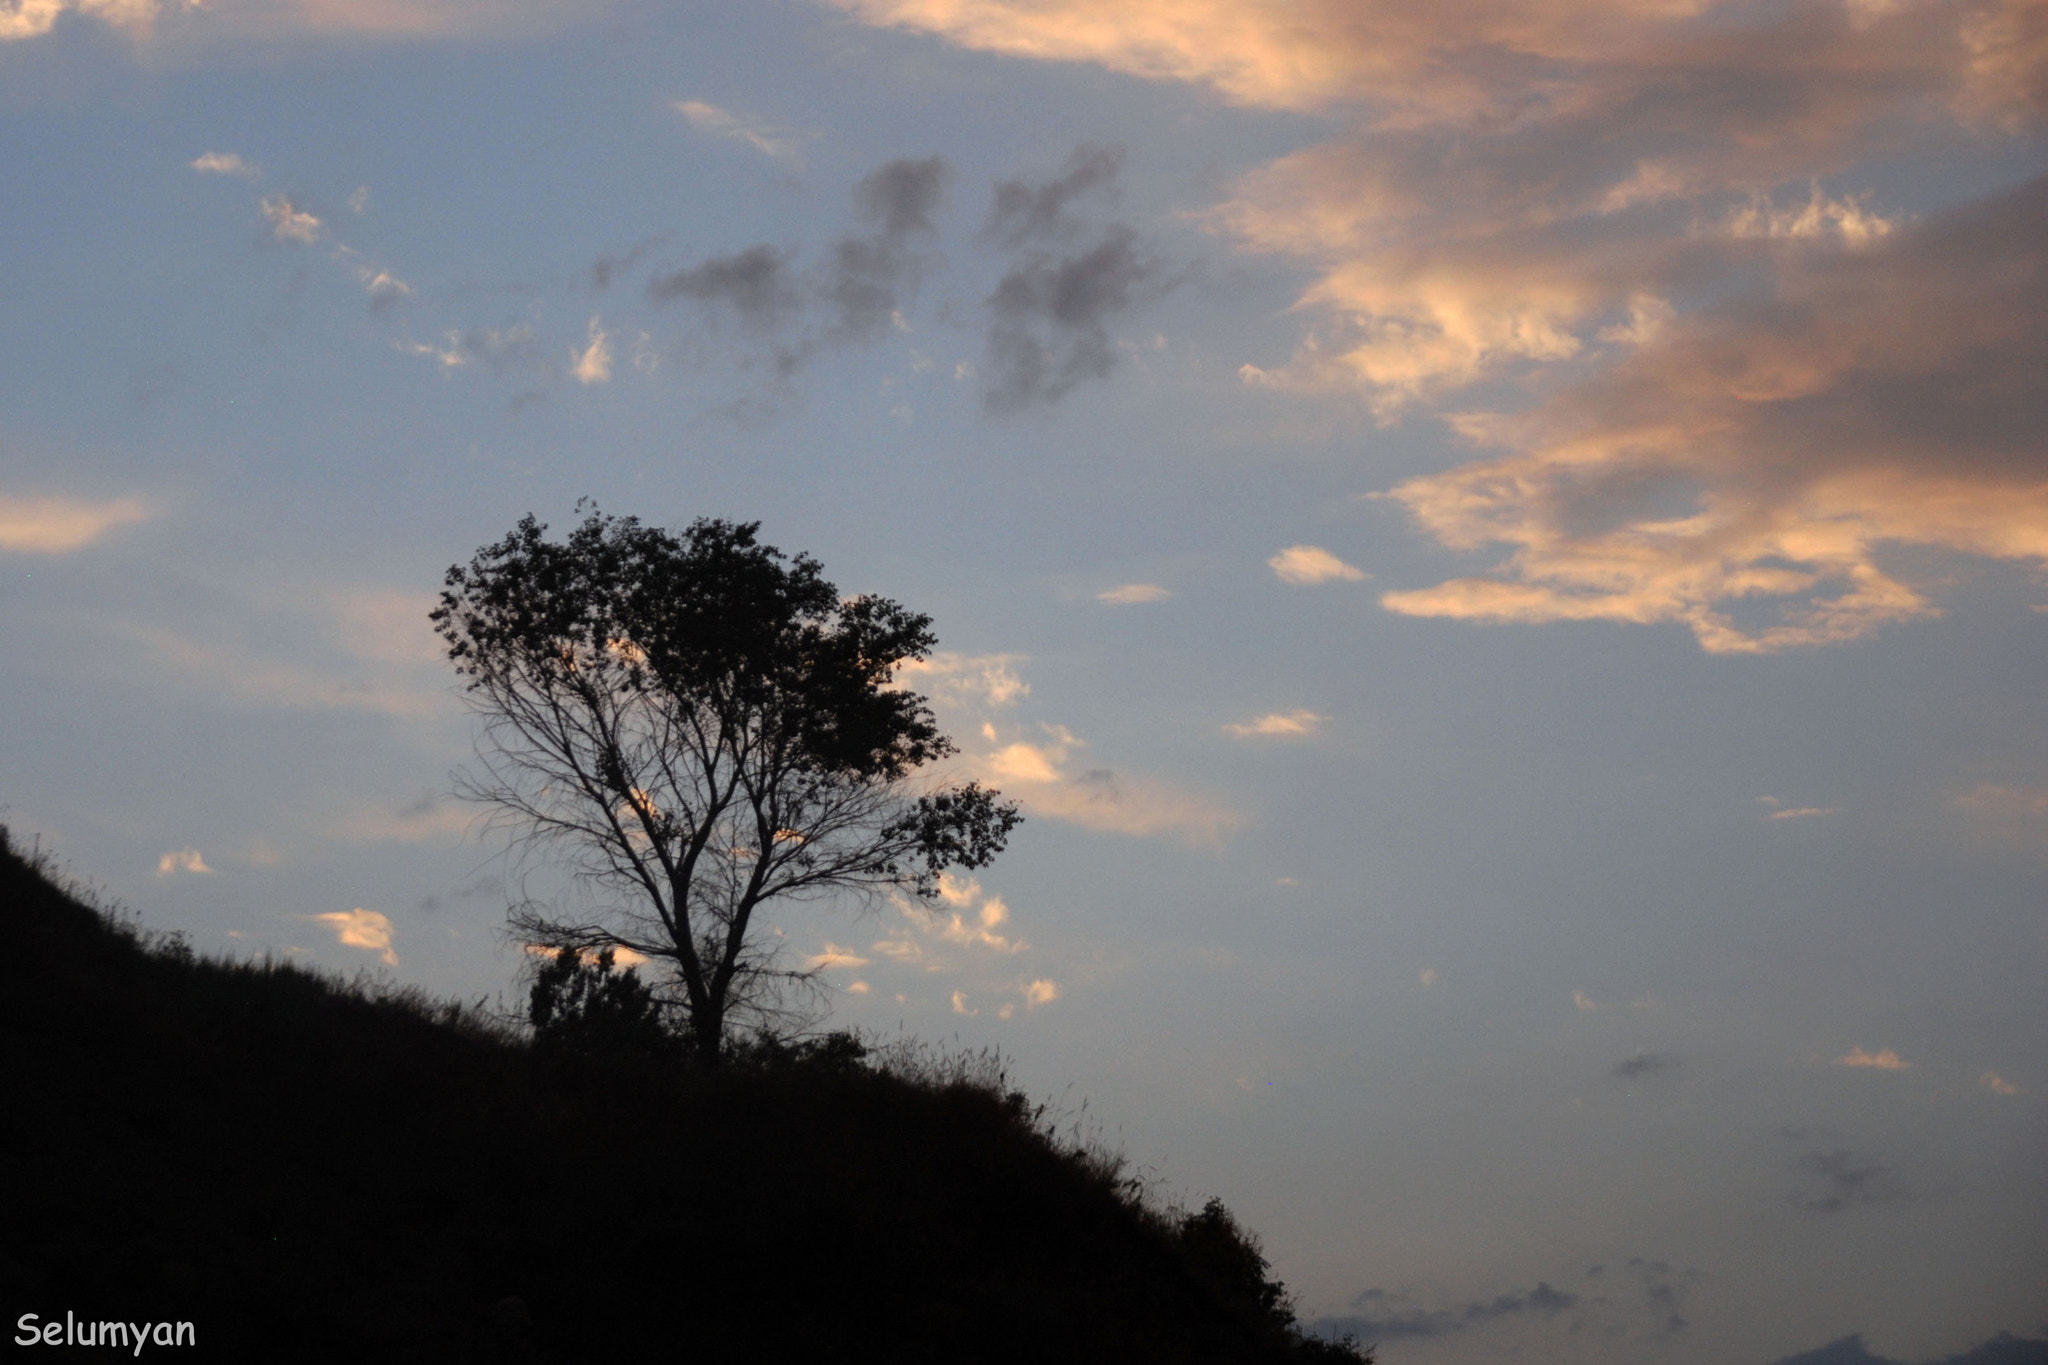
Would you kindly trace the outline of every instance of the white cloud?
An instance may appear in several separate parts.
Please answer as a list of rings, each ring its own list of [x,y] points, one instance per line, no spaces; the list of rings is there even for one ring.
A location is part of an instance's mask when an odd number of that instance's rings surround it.
[[[1030,687],[1015,671],[1027,656],[1012,654],[965,655],[942,651],[922,660],[908,660],[896,667],[896,684],[927,694],[937,704],[998,711],[1012,706],[1030,694]]]
[[[1299,710],[1287,713],[1270,713],[1247,723],[1230,723],[1222,727],[1226,733],[1239,738],[1270,737],[1305,737],[1313,734],[1328,717],[1308,710]]]
[[[290,199],[284,193],[264,197],[260,205],[263,216],[270,225],[273,237],[281,241],[293,241],[309,244],[319,241],[323,234],[323,224],[319,218],[294,206]]]
[[[43,36],[53,28],[58,18],[69,9],[109,24],[139,34],[147,31],[160,10],[156,0],[14,0],[12,7],[0,8],[0,42],[19,41]],[[199,0],[185,0],[185,8],[195,8]]]
[[[381,913],[358,907],[347,913],[334,912],[311,917],[335,930],[340,944],[378,953],[387,966],[397,966],[398,959],[391,946],[392,924],[388,917]]]
[[[835,967],[859,967],[869,965],[870,959],[856,954],[849,950],[840,948],[828,941],[821,952],[805,959],[805,969],[811,971]]]
[[[62,554],[86,547],[116,527],[148,520],[150,512],[140,498],[129,497],[104,502],[65,497],[25,497],[0,494],[0,552]]]
[[[1369,576],[1320,547],[1309,545],[1296,545],[1283,550],[1266,562],[1284,582],[1296,585],[1313,585],[1335,580],[1359,581]]]
[[[951,992],[951,1001],[952,1011],[957,1014],[971,1016],[978,1015],[979,1009],[970,1009],[967,1005],[967,997],[964,991],[956,989]]]
[[[613,355],[607,333],[602,329],[600,317],[593,316],[589,325],[588,346],[580,352],[572,352],[572,375],[585,386],[608,382],[612,374]]]
[[[1819,808],[1788,808],[1775,810],[1770,813],[1768,818],[1772,820],[1782,820],[1829,817],[1840,813],[1842,808],[1837,807]]]
[[[209,151],[192,160],[189,164],[190,168],[204,174],[228,175],[252,178],[259,174],[260,169],[237,154]]]
[[[1117,586],[1097,594],[1097,600],[1110,605],[1130,605],[1152,603],[1172,596],[1171,592],[1163,586],[1146,583],[1133,583]]]
[[[1834,1060],[1835,1064],[1847,1067],[1894,1071],[1910,1069],[1913,1064],[1903,1059],[1894,1049],[1886,1048],[1873,1052],[1858,1046]]]
[[[1039,979],[1032,982],[1025,988],[1024,995],[1027,1008],[1032,1008],[1055,1001],[1060,997],[1060,991],[1055,982],[1047,979]]]
[[[358,263],[351,267],[356,279],[370,296],[373,306],[385,305],[412,294],[412,289],[407,283],[384,270]]]
[[[180,872],[195,874],[212,874],[215,870],[206,864],[199,850],[189,847],[163,854],[159,860],[155,876],[164,877]]]
[[[693,127],[712,135],[740,141],[772,159],[800,170],[805,165],[801,145],[806,135],[798,131],[780,127],[697,100],[676,100],[671,106],[683,115]]]

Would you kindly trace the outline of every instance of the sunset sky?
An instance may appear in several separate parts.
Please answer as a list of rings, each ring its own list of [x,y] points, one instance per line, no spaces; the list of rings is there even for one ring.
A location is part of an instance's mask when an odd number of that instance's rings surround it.
[[[1309,1318],[1345,1319],[1393,1365],[1763,1365],[1857,1332],[1877,1354],[1922,1362],[2048,1319],[2048,0],[758,0],[0,0],[0,818],[140,916],[214,954],[274,954],[466,997],[518,997],[506,906],[556,888],[450,795],[474,729],[427,619],[445,569],[529,514],[566,530],[579,497],[662,526],[722,515],[820,559],[835,583],[932,613],[944,652],[908,674],[962,745],[959,767],[1022,801],[1029,823],[936,917],[812,907],[774,917],[790,960],[822,966],[834,1023],[1010,1055],[1015,1077],[1188,1204],[1218,1194],[1255,1230]]]

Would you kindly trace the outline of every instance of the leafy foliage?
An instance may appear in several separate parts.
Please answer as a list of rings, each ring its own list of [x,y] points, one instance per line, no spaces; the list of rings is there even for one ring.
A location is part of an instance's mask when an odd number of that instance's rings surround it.
[[[485,725],[485,746],[464,790],[558,853],[608,900],[596,916],[578,921],[528,908],[514,913],[514,932],[548,950],[627,949],[665,965],[661,1002],[679,1014],[700,1058],[716,1063],[736,1026],[769,1027],[806,973],[781,969],[752,931],[756,908],[778,898],[901,896],[930,905],[945,869],[985,867],[1021,819],[1015,806],[976,784],[916,787],[918,773],[955,752],[921,695],[893,686],[896,669],[934,647],[930,619],[883,597],[841,597],[815,560],[758,543],[758,524],[701,518],[680,535],[594,510],[560,543],[532,517],[449,573],[434,621]]]
[[[652,990],[640,980],[634,967],[614,972],[615,950],[606,949],[587,962],[574,949],[562,948],[535,973],[529,996],[529,1015],[535,1050],[591,1058],[674,1056],[679,1042],[664,1022],[660,1005]]]

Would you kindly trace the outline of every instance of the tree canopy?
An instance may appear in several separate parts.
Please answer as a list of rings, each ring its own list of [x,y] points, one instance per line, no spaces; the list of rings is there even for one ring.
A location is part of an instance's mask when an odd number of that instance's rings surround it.
[[[1021,819],[1015,805],[973,782],[943,784],[930,774],[956,748],[940,731],[925,697],[893,685],[898,666],[927,656],[935,642],[930,619],[881,596],[841,597],[816,560],[758,543],[759,524],[701,518],[679,534],[594,510],[559,543],[531,516],[449,573],[433,620],[484,724],[477,766],[462,779],[463,794],[488,804],[604,894],[595,913],[577,919],[529,906],[513,911],[513,931],[536,948],[585,954],[624,950],[667,967],[666,1003],[679,1012],[697,1055],[714,1063],[732,1026],[768,1021],[802,972],[781,969],[754,931],[757,908],[773,900],[894,895],[929,906],[947,868],[986,866]]]

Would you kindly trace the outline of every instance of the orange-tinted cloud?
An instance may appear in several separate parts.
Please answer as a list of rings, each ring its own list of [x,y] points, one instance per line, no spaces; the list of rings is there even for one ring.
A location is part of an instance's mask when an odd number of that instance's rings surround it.
[[[1787,264],[1773,286],[1669,322],[1660,338],[1525,415],[1461,419],[1467,436],[1512,453],[1403,483],[1391,493],[1430,535],[1453,549],[1507,548],[1492,573],[1384,595],[1385,606],[1406,614],[1501,622],[1584,620],[1684,622],[1710,652],[1755,652],[1855,638],[1887,623],[1939,613],[1921,588],[1885,561],[1890,547],[1917,546],[1994,559],[2048,562],[2048,180],[1898,232],[1859,252],[1826,251]]]
[[[67,497],[27,497],[0,494],[0,552],[59,554],[86,548],[119,526],[146,521],[150,513],[141,500],[132,497],[99,502]]]
[[[335,912],[317,915],[312,918],[334,929],[341,945],[359,948],[377,953],[387,966],[397,966],[398,959],[391,946],[392,923],[384,914],[358,907],[349,912]]]

